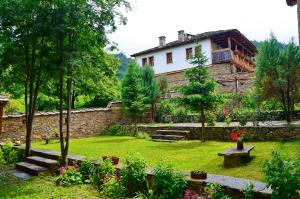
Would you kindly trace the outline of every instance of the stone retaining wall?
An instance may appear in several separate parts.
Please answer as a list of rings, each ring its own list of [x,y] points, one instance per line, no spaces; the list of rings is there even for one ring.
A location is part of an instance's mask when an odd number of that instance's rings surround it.
[[[300,127],[243,127],[244,131],[244,141],[269,141],[286,140],[288,141],[300,139]],[[198,140],[202,139],[201,134],[201,127],[171,127],[173,126],[167,127],[152,127],[140,126],[138,130],[147,132],[152,135],[155,135],[157,130],[183,130],[191,132],[187,135],[187,139],[192,140]],[[232,141],[229,135],[229,133],[236,130],[236,127],[206,127],[205,130],[205,136],[204,134],[206,140],[223,141]]]
[[[105,108],[96,108],[76,110],[72,111],[71,120],[71,137],[83,137],[95,135],[101,132],[111,124],[116,123],[122,120],[121,106],[121,102],[112,102]],[[40,112],[35,115],[33,126],[33,130],[32,139],[41,139],[47,137],[53,137],[59,133],[59,112]],[[11,140],[25,140],[25,115],[11,115],[9,116],[4,116],[3,121],[3,131],[0,135],[0,142],[10,139]]]

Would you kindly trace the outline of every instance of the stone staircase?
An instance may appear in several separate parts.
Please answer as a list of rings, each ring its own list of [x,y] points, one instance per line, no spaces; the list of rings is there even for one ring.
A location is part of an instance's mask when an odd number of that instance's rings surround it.
[[[38,175],[43,172],[52,171],[54,171],[58,166],[58,160],[60,156],[59,152],[53,151],[44,150],[36,149],[32,149],[31,152],[31,156],[25,158],[23,161],[16,164],[16,171],[20,172],[24,172],[28,174],[37,176]],[[76,161],[81,161],[85,158],[83,156],[71,155],[68,156],[68,161],[71,163]]]
[[[190,131],[178,130],[173,129],[170,129],[166,130],[158,130],[156,131],[156,135],[151,135],[152,141],[161,142],[175,142],[180,140],[184,140],[189,132]]]

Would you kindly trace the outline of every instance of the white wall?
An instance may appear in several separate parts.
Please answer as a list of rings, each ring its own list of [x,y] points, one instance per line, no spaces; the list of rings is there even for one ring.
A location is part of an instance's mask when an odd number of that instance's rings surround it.
[[[200,45],[201,45],[202,49],[202,53],[206,56],[208,60],[206,64],[206,65],[210,65],[212,62],[211,51],[212,53],[211,41],[209,38],[198,43],[192,43],[172,48],[141,56],[136,57],[136,60],[139,65],[142,66],[142,59],[144,58],[148,58],[152,56],[154,56],[154,69],[156,74],[157,74],[174,71],[193,67],[186,58],[186,49],[189,48],[193,48],[193,54],[194,52],[194,47]],[[168,64],[167,65],[166,54],[170,52],[172,52],[173,58],[173,62],[172,64]]]

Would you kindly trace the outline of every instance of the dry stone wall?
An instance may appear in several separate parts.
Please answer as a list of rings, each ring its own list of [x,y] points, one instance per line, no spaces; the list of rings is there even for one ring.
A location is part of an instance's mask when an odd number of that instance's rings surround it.
[[[71,120],[71,137],[81,137],[92,136],[100,133],[111,124],[120,122],[123,119],[121,109],[121,102],[112,102],[105,108],[96,108],[76,110],[72,111]],[[58,134],[59,130],[59,112],[39,112],[35,116],[33,124],[33,130],[32,139],[42,139],[48,137],[55,137],[55,134]],[[11,115],[3,117],[3,131],[0,135],[0,142],[7,140],[25,140],[25,119],[24,115]],[[66,126],[66,123],[63,125]]]

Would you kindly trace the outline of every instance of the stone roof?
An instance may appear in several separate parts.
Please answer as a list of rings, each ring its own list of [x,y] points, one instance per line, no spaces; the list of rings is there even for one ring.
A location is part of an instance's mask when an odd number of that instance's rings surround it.
[[[159,46],[146,50],[131,55],[132,57],[136,57],[142,55],[159,51],[183,45],[190,43],[192,43],[198,40],[202,40],[212,38],[217,38],[215,37],[226,35],[231,36],[238,36],[243,39],[245,46],[248,46],[254,53],[258,51],[257,50],[255,46],[251,43],[251,41],[246,38],[239,30],[235,29],[227,29],[229,30],[224,30],[212,31],[199,34],[195,35],[188,35],[192,37],[187,37],[184,41],[178,40],[168,43],[163,46]]]
[[[297,4],[297,0],[286,0],[287,5],[289,6],[293,6]]]

